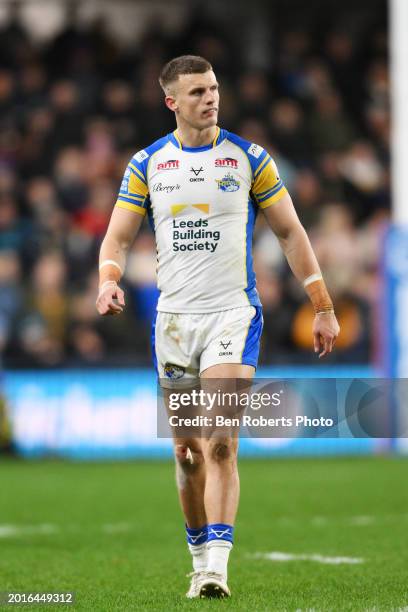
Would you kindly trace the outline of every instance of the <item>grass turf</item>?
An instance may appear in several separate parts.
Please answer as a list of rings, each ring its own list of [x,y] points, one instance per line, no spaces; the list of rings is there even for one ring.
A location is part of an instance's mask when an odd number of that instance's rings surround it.
[[[107,464],[76,464],[60,462],[39,462],[3,461],[0,466],[0,591],[47,592],[75,591],[77,610],[203,610],[226,609],[248,611],[348,611],[384,611],[408,609],[408,515],[407,458],[366,458],[250,460],[240,462],[242,493],[236,529],[236,544],[230,559],[230,586],[234,597],[224,601],[185,600],[190,562],[184,541],[183,524],[175,492],[173,467],[170,463],[146,462]],[[270,551],[364,558],[364,563],[357,565],[326,565],[312,561],[300,560],[279,563],[253,558],[251,554]],[[24,605],[25,610],[50,610],[50,606]]]

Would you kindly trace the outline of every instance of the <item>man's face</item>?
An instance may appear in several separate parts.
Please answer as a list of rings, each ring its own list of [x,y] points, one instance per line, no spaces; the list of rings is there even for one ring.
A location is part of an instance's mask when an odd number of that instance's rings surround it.
[[[180,75],[175,83],[171,85],[169,95],[166,96],[166,103],[169,108],[175,112],[177,117],[192,127],[200,130],[217,125],[218,116],[219,98],[218,84],[213,70],[202,74],[194,74]]]

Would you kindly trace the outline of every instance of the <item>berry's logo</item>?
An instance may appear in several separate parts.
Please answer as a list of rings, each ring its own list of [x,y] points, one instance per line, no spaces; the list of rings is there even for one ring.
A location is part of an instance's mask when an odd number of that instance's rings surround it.
[[[160,170],[165,170],[178,169],[180,164],[179,160],[173,160],[175,159],[171,160],[167,160],[166,162],[159,163],[157,166],[157,170],[162,171]]]
[[[233,158],[227,157],[225,158],[217,158],[215,161],[215,167],[227,167],[237,169],[238,167],[238,161]]]

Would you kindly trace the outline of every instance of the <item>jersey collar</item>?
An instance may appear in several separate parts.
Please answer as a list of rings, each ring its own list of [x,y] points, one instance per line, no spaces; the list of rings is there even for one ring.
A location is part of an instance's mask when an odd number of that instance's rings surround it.
[[[202,152],[211,149],[215,147],[222,142],[225,138],[225,130],[220,129],[217,125],[216,136],[211,144],[199,147],[187,147],[183,145],[178,135],[176,130],[168,135],[170,140],[174,146],[178,147],[177,148],[187,152]]]

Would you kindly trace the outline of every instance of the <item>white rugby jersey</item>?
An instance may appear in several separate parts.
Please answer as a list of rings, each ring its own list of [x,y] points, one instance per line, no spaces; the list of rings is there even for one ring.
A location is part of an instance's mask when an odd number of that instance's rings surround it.
[[[217,127],[217,134],[212,144],[196,148],[184,147],[174,131],[136,154],[129,163],[124,175],[116,205],[143,215],[147,213],[156,237],[158,264],[157,271],[160,294],[157,310],[175,313],[210,313],[248,305],[260,306],[252,262],[252,235],[258,208],[266,208],[279,200],[286,191],[273,160],[263,148]]]

